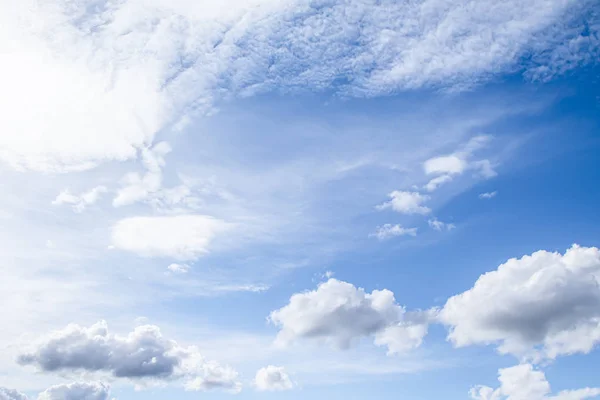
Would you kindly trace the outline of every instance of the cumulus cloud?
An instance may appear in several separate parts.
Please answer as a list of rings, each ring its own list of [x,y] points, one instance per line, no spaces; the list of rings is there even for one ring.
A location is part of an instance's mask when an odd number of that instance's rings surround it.
[[[28,400],[27,396],[15,390],[6,388],[0,387],[0,400]]]
[[[513,72],[526,55],[533,61],[521,68],[534,70],[534,76],[552,76],[575,64],[594,62],[599,41],[584,38],[584,26],[597,33],[597,16],[589,12],[592,2],[554,0],[457,2],[450,5],[435,0],[370,4],[355,0],[339,3],[315,3],[304,0],[240,0],[229,2],[227,7],[207,2],[156,0],[148,4],[133,0],[111,3],[103,7],[89,7],[87,3],[62,0],[49,3],[24,0],[17,5],[6,2],[0,10],[2,20],[0,61],[4,70],[0,81],[5,93],[0,102],[7,134],[0,137],[0,158],[16,168],[48,171],[85,169],[108,160],[123,160],[135,157],[139,149],[149,145],[158,131],[181,122],[189,111],[209,112],[216,101],[233,96],[246,96],[273,90],[322,90],[332,87],[346,95],[371,96],[426,86],[464,88],[501,72]]]
[[[202,368],[203,375],[188,382],[185,385],[186,390],[205,391],[220,389],[232,393],[239,393],[242,389],[242,384],[238,379],[239,373],[229,366],[223,366],[217,363],[209,361],[203,364],[201,370]]]
[[[494,192],[487,192],[479,194],[479,199],[489,199],[494,198],[497,194],[499,192],[495,191],[492,191]]]
[[[32,349],[22,351],[17,360],[22,365],[32,365],[45,372],[75,372],[82,371],[110,373],[114,378],[126,378],[134,380],[160,380],[187,379],[191,389],[202,390],[216,388],[228,388],[238,386],[237,375],[230,367],[223,367],[213,361],[206,361],[195,347],[183,347],[174,341],[163,337],[158,327],[151,325],[138,326],[126,336],[120,336],[109,333],[107,322],[101,321],[87,328],[72,324],[62,330],[56,331],[33,345]],[[69,388],[60,386],[51,391],[49,396],[53,393],[61,393]],[[193,382],[219,382],[219,384],[206,384],[195,387]],[[69,387],[73,390],[85,390],[78,385]]]
[[[451,155],[432,158],[428,160],[424,163],[424,169],[427,174],[462,174],[468,166],[467,162],[461,157],[458,155],[455,154]]]
[[[256,374],[254,382],[258,391],[282,391],[292,389],[294,385],[291,380],[284,367],[269,365],[258,370]]]
[[[429,200],[429,196],[421,194],[417,192],[399,191],[394,191],[389,194],[390,200],[375,207],[378,210],[383,210],[391,208],[394,211],[405,214],[427,214],[431,212],[431,209],[421,204]]]
[[[65,384],[53,386],[38,395],[38,400],[108,400],[110,393],[110,388],[108,385],[101,383],[92,383],[76,382],[69,384]]]
[[[403,307],[397,304],[393,293],[387,289],[368,292],[349,283],[332,278],[318,286],[316,290],[294,294],[287,305],[270,313],[269,320],[280,328],[276,342],[281,345],[287,345],[301,339],[323,342],[345,350],[365,337],[374,336],[376,344],[388,346],[388,350],[393,353],[401,348],[408,349],[416,347],[420,344],[416,330],[409,332],[416,323],[410,318],[406,318],[406,313]]]
[[[108,400],[110,393],[110,387],[106,384],[94,382],[73,382],[75,383],[55,385],[38,394],[37,400]],[[4,388],[0,388],[0,400],[28,400],[27,396],[17,391]]]
[[[588,388],[562,391],[556,395],[550,395],[551,391],[550,385],[542,371],[537,370],[530,364],[522,364],[516,366],[499,370],[499,377],[500,387],[495,389],[485,386],[478,386],[471,389],[470,396],[473,400],[579,400],[583,400],[600,396],[600,388]]]
[[[448,231],[453,229],[457,226],[451,223],[445,223],[435,218],[428,220],[428,225],[433,229],[437,231],[442,231],[446,230]]]
[[[154,257],[170,257],[182,260],[194,259],[206,253],[211,242],[216,235],[228,229],[230,224],[209,216],[187,214],[183,215],[150,217],[130,217],[119,221],[112,227],[112,245],[116,248],[136,253],[143,256]]]
[[[88,206],[96,203],[99,199],[103,193],[107,192],[108,189],[104,186],[98,186],[90,190],[79,195],[75,195],[71,193],[68,189],[61,192],[52,203],[54,205],[65,205],[63,204],[71,205],[75,212],[81,212]]]
[[[376,232],[370,235],[380,240],[385,240],[394,237],[406,235],[413,236],[413,237],[417,235],[417,228],[405,228],[398,224],[393,225],[391,224],[385,224],[376,228]]]
[[[439,320],[450,327],[448,339],[457,346],[465,346],[475,344],[497,344],[499,352],[534,358],[555,358],[561,355],[590,352],[600,340],[600,252],[599,248],[574,245],[563,254],[539,251],[519,259],[514,258],[499,266],[497,270],[481,275],[472,288],[449,299],[439,314]]]

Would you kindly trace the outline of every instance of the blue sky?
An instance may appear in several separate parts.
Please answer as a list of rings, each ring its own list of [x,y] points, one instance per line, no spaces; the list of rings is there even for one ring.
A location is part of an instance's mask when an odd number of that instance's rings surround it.
[[[555,0],[505,1],[378,1],[234,0],[223,2],[145,0],[0,2],[0,82],[3,86],[0,143],[0,245],[4,277],[0,281],[0,400],[49,400],[282,398],[355,399],[583,400],[600,397],[598,373],[600,333],[600,189],[600,10],[596,1]]]

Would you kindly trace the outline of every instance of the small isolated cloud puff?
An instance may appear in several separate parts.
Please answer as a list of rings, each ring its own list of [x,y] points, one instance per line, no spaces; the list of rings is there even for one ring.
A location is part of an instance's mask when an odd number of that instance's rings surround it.
[[[394,191],[389,194],[391,200],[375,207],[378,210],[384,210],[390,208],[397,212],[405,214],[427,214],[431,212],[431,209],[421,204],[429,200],[429,196],[421,194],[417,192],[399,191]]]
[[[80,213],[89,205],[95,204],[99,199],[102,194],[109,190],[104,186],[98,186],[90,190],[79,195],[72,194],[69,190],[65,190],[60,193],[52,203],[54,205],[61,205],[66,204],[71,205],[74,211]]]
[[[171,263],[167,268],[170,272],[177,274],[185,274],[189,272],[190,268],[190,266],[186,264]]]
[[[499,370],[499,375],[500,387],[495,389],[485,386],[477,386],[471,389],[470,394],[471,399],[476,400],[581,400],[596,397],[600,395],[600,388],[588,388],[562,391],[556,395],[550,395],[551,391],[550,386],[543,372],[535,369],[529,364],[523,364]]]
[[[257,390],[262,391],[282,391],[292,389],[294,385],[289,376],[286,372],[284,367],[280,367],[269,365],[258,370],[255,377],[254,383]]]
[[[534,359],[545,358],[553,359],[561,355],[590,352],[600,340],[600,252],[599,248],[574,245],[563,254],[539,251],[519,259],[514,258],[499,266],[497,270],[481,275],[472,288],[449,299],[439,314],[438,320],[450,327],[448,338],[453,344],[460,347],[475,344],[498,344],[499,353],[508,353]]]
[[[287,305],[270,313],[269,321],[281,328],[275,343],[285,346],[300,339],[324,342],[340,349],[347,349],[364,337],[375,336],[375,344],[388,346],[389,353],[394,353],[396,348],[411,349],[420,346],[422,337],[416,337],[414,330],[407,333],[414,325],[425,325],[423,336],[427,331],[427,321],[409,318],[411,313],[406,313],[403,307],[397,304],[393,293],[387,289],[374,291],[370,294],[352,284],[332,278],[318,285],[317,290],[294,294]],[[396,341],[405,341],[402,346]]]
[[[109,333],[106,322],[101,321],[87,328],[72,324],[62,330],[56,331],[34,344],[31,349],[22,351],[16,360],[22,365],[33,365],[45,372],[74,372],[85,371],[92,372],[101,371],[109,373],[116,378],[126,378],[136,380],[148,379],[169,381],[175,379],[187,379],[192,391],[196,389],[201,390],[220,387],[227,388],[237,386],[237,373],[228,367],[222,367],[214,361],[205,361],[195,347],[182,347],[172,340],[164,338],[157,326],[149,325],[138,326],[126,336],[120,336]],[[195,388],[191,382],[219,382],[218,385],[201,385]]]
[[[385,224],[376,228],[376,232],[369,235],[371,237],[375,237],[380,240],[385,240],[394,237],[408,235],[413,237],[417,235],[417,228],[405,228],[398,224],[394,225],[390,224]]]
[[[190,381],[185,384],[185,389],[190,391],[192,390],[199,391],[222,390],[231,393],[239,393],[242,389],[242,384],[239,380],[239,373],[229,366],[223,366],[215,362],[210,361],[203,364],[202,367],[203,375]]]
[[[462,174],[467,167],[467,161],[457,155],[452,155],[437,157],[427,160],[424,164],[424,169],[426,174]]]
[[[435,218],[428,220],[428,225],[433,229],[437,231],[442,231],[446,230],[449,231],[457,227],[454,224],[450,223],[445,223]]]
[[[108,400],[110,393],[110,388],[108,385],[101,383],[90,383],[76,382],[69,384],[65,384],[53,386],[38,395],[38,400]]]
[[[492,191],[494,192],[487,192],[479,194],[479,199],[489,199],[494,198],[497,194],[499,192],[495,191]]]
[[[149,217],[131,217],[119,221],[112,227],[112,245],[119,249],[129,251],[142,256],[153,257],[170,257],[181,260],[191,260],[197,258],[208,251],[208,246],[216,235],[228,229],[231,225],[219,219],[203,215],[186,214],[186,215]]]

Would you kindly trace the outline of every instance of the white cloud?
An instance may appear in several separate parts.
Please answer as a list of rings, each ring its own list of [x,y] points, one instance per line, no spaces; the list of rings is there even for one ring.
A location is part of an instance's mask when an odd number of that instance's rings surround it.
[[[28,400],[27,396],[15,390],[0,387],[0,400]]]
[[[258,391],[282,391],[292,389],[294,386],[289,376],[283,367],[279,367],[271,365],[257,370],[254,382]]]
[[[499,192],[495,191],[492,191],[494,192],[487,192],[479,194],[479,199],[489,199],[494,198],[497,194]]]
[[[208,361],[202,365],[203,376],[194,379],[186,383],[185,386],[186,390],[197,391],[223,390],[232,393],[239,393],[242,389],[242,385],[239,379],[239,373],[229,366],[223,366],[215,362]]]
[[[167,142],[161,142],[148,149],[141,150],[142,162],[147,171],[142,177],[137,173],[128,173],[122,180],[123,187],[118,191],[116,196],[113,201],[113,206],[118,207],[123,206],[147,199],[150,195],[160,190],[162,185],[162,169],[165,164],[164,157],[172,150]]]
[[[451,4],[430,0],[417,4],[403,2],[370,4],[354,1],[311,7],[299,0],[241,0],[229,2],[227,7],[207,2],[153,0],[150,4],[134,0],[122,1],[106,9],[63,0],[49,3],[24,0],[16,4],[2,4],[1,57],[4,72],[0,78],[4,90],[0,106],[6,134],[0,137],[0,158],[14,167],[47,171],[83,169],[108,160],[123,160],[135,157],[137,150],[151,143],[156,133],[197,108],[208,112],[216,100],[233,95],[245,96],[276,89],[323,89],[335,85],[337,89],[351,95],[376,95],[425,86],[464,88],[502,72],[514,72],[525,53],[531,56],[534,75],[554,75],[576,63],[593,62],[598,40],[582,40],[582,18],[590,11],[573,0],[546,0],[495,2],[491,0]],[[597,23],[590,21],[587,25],[597,32]],[[338,85],[341,77],[348,83]]]
[[[428,220],[428,225],[433,229],[437,231],[441,231],[446,230],[448,231],[453,229],[457,226],[451,223],[445,223],[435,218]]]
[[[485,135],[480,135],[472,138],[457,151],[451,154],[432,158],[425,161],[423,165],[423,169],[427,175],[439,175],[429,181],[423,188],[431,193],[443,184],[451,181],[454,176],[460,175],[469,170],[474,170],[477,174],[486,179],[492,178],[497,175],[490,161],[486,159],[478,160],[471,160],[474,153],[478,150],[487,145],[491,138]]]
[[[417,228],[405,228],[398,224],[393,225],[391,224],[385,224],[376,228],[376,232],[370,235],[380,240],[385,240],[394,237],[406,235],[413,236],[413,237],[417,235]]]
[[[435,191],[438,187],[444,184],[449,182],[453,179],[451,175],[440,175],[440,176],[433,178],[423,187],[426,191],[431,192]]]
[[[66,204],[71,205],[75,212],[82,212],[87,206],[95,204],[99,199],[102,194],[107,192],[109,190],[104,186],[98,186],[89,190],[79,195],[75,195],[71,193],[68,189],[61,192],[52,203],[54,205],[61,205]]]
[[[424,163],[424,167],[425,173],[429,175],[432,174],[462,174],[467,167],[467,162],[462,158],[457,155],[453,154],[453,155],[444,156],[432,158],[428,160]]]
[[[435,318],[437,310],[410,312],[405,312],[403,321],[390,326],[384,329],[376,334],[374,343],[378,346],[386,346],[388,355],[404,353],[412,349],[420,347],[426,334],[427,336],[429,323]]]
[[[172,263],[166,268],[170,271],[177,274],[185,274],[189,272],[190,268],[190,266],[186,264]]]
[[[108,400],[110,393],[110,387],[102,383],[92,383],[77,382],[69,384],[65,384],[53,386],[38,395],[38,400]]]
[[[450,327],[448,339],[458,346],[477,344],[497,344],[500,352],[529,357],[552,359],[561,355],[590,352],[600,340],[600,250],[594,247],[582,247],[575,245],[563,254],[539,251],[519,259],[514,258],[499,266],[497,270],[482,275],[471,289],[448,299],[439,316],[439,320]]]
[[[277,343],[285,346],[300,339],[313,340],[326,343],[342,349],[348,348],[364,337],[375,336],[375,344],[388,346],[389,352],[393,353],[395,349],[408,349],[416,347],[420,344],[415,331],[405,332],[413,326],[413,318],[406,318],[404,308],[397,304],[393,293],[387,289],[374,291],[370,294],[352,284],[331,278],[326,282],[319,284],[316,290],[294,294],[287,305],[270,313],[269,320],[280,328],[277,338]],[[401,345],[397,342],[408,338],[408,343]]]
[[[188,214],[184,215],[149,217],[132,217],[121,220],[114,225],[112,231],[112,243],[116,248],[136,253],[143,256],[154,257],[170,257],[183,260],[195,259],[208,251],[208,247],[215,236],[229,228],[230,224],[208,216]]]
[[[74,372],[83,371],[96,372],[101,371],[109,373],[115,378],[163,380],[184,379],[188,380],[186,384],[190,390],[204,390],[220,388],[229,390],[235,387],[241,387],[237,380],[237,372],[227,366],[222,366],[213,361],[206,361],[195,347],[183,347],[174,341],[163,337],[158,327],[151,325],[138,326],[126,336],[120,336],[109,333],[106,322],[101,321],[87,328],[72,324],[62,330],[56,331],[32,345],[31,349],[22,351],[17,360],[22,365],[33,365],[45,372]],[[66,390],[64,386],[53,391]]]
[[[550,385],[546,379],[545,374],[541,371],[534,369],[532,365],[528,364],[521,364],[516,366],[499,370],[499,375],[500,387],[495,389],[485,386],[478,386],[471,389],[470,393],[470,397],[475,400],[582,400],[595,397],[600,396],[600,388],[588,388],[562,391],[556,395],[550,395],[551,391]]]
[[[431,209],[421,204],[429,200],[429,196],[419,194],[418,192],[394,191],[389,194],[391,200],[375,207],[378,210],[384,210],[390,208],[397,212],[405,214],[427,214],[431,212]]]

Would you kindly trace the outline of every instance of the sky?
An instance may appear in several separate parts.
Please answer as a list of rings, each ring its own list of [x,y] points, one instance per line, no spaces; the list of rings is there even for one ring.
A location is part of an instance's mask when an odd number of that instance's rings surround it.
[[[577,400],[600,398],[600,212],[600,3],[596,0],[225,0],[0,0],[0,387],[0,400],[276,399]]]

